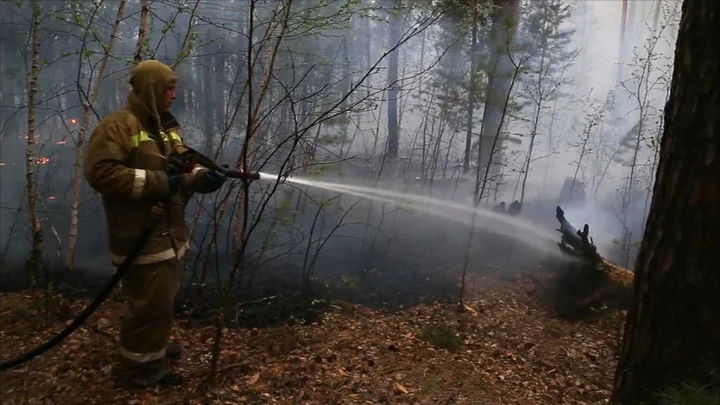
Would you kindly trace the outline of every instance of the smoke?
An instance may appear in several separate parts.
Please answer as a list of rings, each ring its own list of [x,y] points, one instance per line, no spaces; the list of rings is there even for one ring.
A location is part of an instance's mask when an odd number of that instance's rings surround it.
[[[566,219],[577,228],[581,229],[584,224],[589,224],[590,235],[600,254],[604,257],[611,257],[619,239],[622,237],[622,222],[617,213],[610,208],[598,202],[589,201],[581,206],[573,206],[563,207]]]

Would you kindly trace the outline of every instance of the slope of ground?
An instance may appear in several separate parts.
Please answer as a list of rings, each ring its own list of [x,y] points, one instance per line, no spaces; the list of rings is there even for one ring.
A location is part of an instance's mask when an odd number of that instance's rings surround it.
[[[206,386],[214,330],[212,326],[192,326],[185,320],[177,321],[173,338],[182,343],[185,352],[172,366],[185,374],[188,380],[184,387],[129,391],[115,387],[110,377],[116,334],[123,306],[115,297],[105,304],[85,324],[58,347],[24,365],[0,374],[0,396],[3,404],[202,404],[483,404],[487,405],[536,404],[608,404],[615,363],[615,353],[620,317],[608,317],[582,322],[564,322],[538,305],[529,282],[478,278],[464,313],[459,313],[451,302],[416,307],[389,314],[341,302],[312,325],[287,325],[271,328],[225,330],[216,388]],[[60,329],[88,303],[51,295],[47,307],[44,293],[11,293],[0,296],[0,359],[6,360],[38,345]]]

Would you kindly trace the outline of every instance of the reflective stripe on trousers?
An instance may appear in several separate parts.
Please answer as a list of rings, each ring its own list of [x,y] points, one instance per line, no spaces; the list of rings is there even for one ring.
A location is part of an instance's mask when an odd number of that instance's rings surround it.
[[[174,259],[181,260],[184,256],[189,246],[189,242],[187,242],[176,252],[172,247],[163,251],[151,254],[143,255],[136,257],[132,265],[137,265],[150,264]],[[114,265],[118,266],[123,263],[127,256],[122,256],[111,253],[111,259]]]
[[[162,348],[161,350],[155,352],[145,353],[138,353],[127,350],[120,346],[119,349],[121,355],[132,362],[141,364],[150,362],[158,360],[164,358],[166,354],[166,348]]]

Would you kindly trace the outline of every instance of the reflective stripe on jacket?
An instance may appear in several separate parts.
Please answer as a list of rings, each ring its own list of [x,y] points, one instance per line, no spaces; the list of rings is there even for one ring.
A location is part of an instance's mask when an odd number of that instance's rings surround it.
[[[166,156],[174,147],[183,142],[179,126],[174,127],[166,133],[161,131],[164,153],[131,109],[132,93],[127,107],[109,114],[100,122],[89,138],[84,164],[85,176],[90,186],[101,194],[107,220],[109,244],[113,264],[117,266],[124,260],[150,218],[150,209],[154,203],[167,197],[168,191],[168,181],[166,171]],[[132,263],[139,264],[148,264],[175,258],[181,259],[189,247],[184,212],[191,194],[183,188],[165,204],[166,215],[153,231],[140,254]]]

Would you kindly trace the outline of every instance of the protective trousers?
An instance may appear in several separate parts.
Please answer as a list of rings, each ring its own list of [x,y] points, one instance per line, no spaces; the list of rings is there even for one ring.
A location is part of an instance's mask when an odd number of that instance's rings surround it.
[[[127,298],[127,309],[121,324],[119,348],[119,359],[115,374],[124,384],[134,386],[150,386],[156,384],[167,372],[166,348],[172,325],[175,298],[180,286],[182,262],[175,260],[135,266],[128,269],[122,281],[122,294]]]

